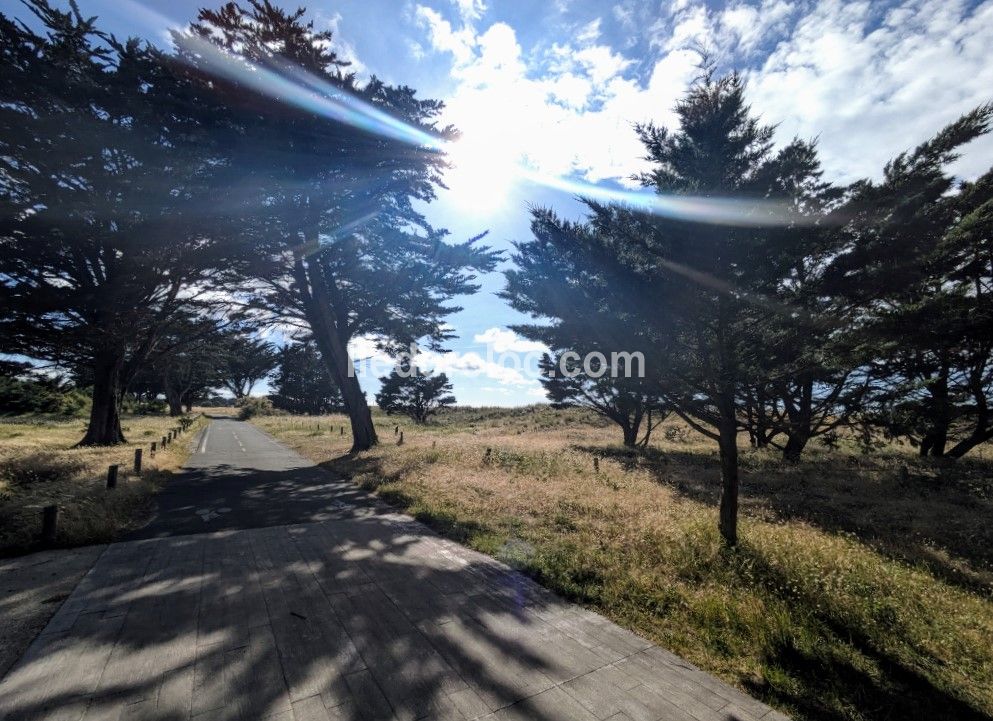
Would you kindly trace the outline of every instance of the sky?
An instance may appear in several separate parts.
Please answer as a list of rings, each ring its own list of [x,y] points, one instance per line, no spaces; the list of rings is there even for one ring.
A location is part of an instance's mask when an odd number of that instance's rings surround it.
[[[841,183],[880,175],[885,162],[899,152],[910,149],[971,108],[993,100],[993,1],[927,0],[844,2],[837,0],[673,0],[547,0],[299,0],[286,5],[305,5],[318,27],[333,29],[337,48],[363,79],[374,75],[446,102],[444,118],[463,132],[445,190],[424,211],[431,222],[459,241],[488,230],[486,244],[511,253],[513,242],[529,239],[529,206],[550,207],[570,219],[581,219],[582,207],[571,194],[532,181],[533,174],[615,188],[633,188],[629,177],[644,166],[632,123],[650,121],[674,128],[674,105],[698,73],[701,48],[721,70],[737,69],[745,75],[751,107],[765,122],[777,125],[776,142],[783,145],[794,137],[817,138],[827,179]],[[464,309],[448,319],[457,336],[444,356],[431,355],[425,363],[448,373],[460,405],[520,405],[544,400],[535,370],[521,356],[541,349],[507,328],[527,320],[495,295],[504,285],[499,271],[482,278],[480,293],[457,301]],[[201,5],[218,6],[221,0],[77,0],[84,14],[100,16],[102,28],[121,36],[135,35],[166,44],[168,27],[188,23]],[[963,179],[972,179],[993,165],[993,137],[974,141],[952,170]],[[21,16],[26,14],[19,0],[0,0],[0,12]],[[371,398],[379,384],[362,363],[362,385]],[[374,355],[371,343],[359,340],[352,348],[357,359]]]

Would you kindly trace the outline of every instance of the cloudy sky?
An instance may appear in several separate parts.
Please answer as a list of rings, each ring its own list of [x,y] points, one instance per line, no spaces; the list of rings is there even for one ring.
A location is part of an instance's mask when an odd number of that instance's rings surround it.
[[[446,119],[464,132],[449,188],[427,211],[430,219],[461,239],[489,229],[491,245],[508,250],[512,241],[528,238],[528,204],[548,205],[573,218],[582,211],[570,196],[521,178],[521,166],[543,175],[619,187],[639,168],[641,151],[631,128],[633,122],[651,120],[671,126],[673,105],[697,73],[698,49],[705,49],[722,69],[738,68],[746,75],[752,107],[766,122],[778,124],[777,139],[783,143],[795,136],[818,138],[828,177],[840,182],[878,175],[887,158],[913,146],[966,110],[993,99],[993,1],[925,0],[850,2],[835,0],[740,0],[736,1],[582,0],[301,0],[319,26],[334,28],[339,49],[361,74],[416,87],[422,95],[447,102]],[[460,403],[505,405],[534,402],[542,397],[533,372],[496,364],[497,354],[534,351],[534,345],[515,337],[506,326],[524,320],[493,294],[502,287],[502,276],[494,273],[451,321],[459,337],[445,357],[432,359],[451,376]],[[204,0],[78,0],[84,12],[102,17],[108,30],[164,42],[166,27],[189,21]],[[975,142],[954,169],[963,178],[972,178],[993,164],[993,139]],[[0,0],[4,14],[24,15],[18,0]]]

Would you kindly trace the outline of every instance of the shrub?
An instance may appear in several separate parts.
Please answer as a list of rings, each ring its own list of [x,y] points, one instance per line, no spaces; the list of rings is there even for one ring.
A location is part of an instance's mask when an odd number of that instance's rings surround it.
[[[238,415],[239,420],[247,420],[255,416],[265,416],[278,414],[269,398],[261,397],[248,397],[237,400],[237,405],[240,409]]]
[[[36,453],[26,456],[10,459],[3,463],[2,477],[11,485],[26,486],[63,480],[72,476],[83,470],[85,464],[81,459],[44,453]]]

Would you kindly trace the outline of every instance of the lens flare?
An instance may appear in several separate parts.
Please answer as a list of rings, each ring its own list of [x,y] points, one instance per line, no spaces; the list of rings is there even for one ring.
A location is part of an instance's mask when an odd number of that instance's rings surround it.
[[[209,41],[178,29],[175,23],[132,0],[123,0],[123,4],[132,7],[134,13],[146,19],[156,14],[164,26],[174,28],[173,40],[202,65],[202,69],[230,82],[234,82],[281,103],[388,138],[420,148],[460,156],[458,141],[450,141],[401,120],[301,68],[274,60],[274,67],[264,67],[226,52]],[[581,180],[549,175],[514,162],[512,171],[518,178],[547,188],[606,203],[618,203],[659,216],[692,222],[733,226],[781,226],[815,222],[794,211],[789,203],[772,200],[687,196],[608,188]],[[464,177],[484,178],[485,170],[468,172],[464,167],[461,172]],[[459,174],[453,173],[452,179],[458,182]]]

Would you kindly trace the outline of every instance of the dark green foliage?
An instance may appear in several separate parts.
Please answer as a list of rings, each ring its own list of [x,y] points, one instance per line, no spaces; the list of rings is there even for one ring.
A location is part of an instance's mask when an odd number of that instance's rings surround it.
[[[243,152],[230,155],[230,169],[242,191],[247,224],[242,239],[253,246],[255,260],[243,270],[259,280],[251,305],[275,319],[308,328],[350,417],[355,449],[367,448],[377,441],[369,409],[347,352],[348,341],[359,335],[376,335],[392,353],[418,340],[438,349],[449,336],[443,319],[460,308],[449,303],[454,296],[476,291],[475,273],[493,268],[496,257],[473,240],[456,244],[445,243],[445,231],[431,227],[414,207],[414,201],[431,201],[446,161],[436,149],[414,145],[271,100],[230,77],[214,82],[204,103],[223,103],[223,119],[216,132],[236,139]],[[436,127],[441,102],[417,98],[413,88],[389,86],[376,78],[360,84],[332,50],[330,32],[318,32],[303,20],[303,11],[288,12],[265,1],[228,4],[218,11],[202,11],[192,30],[197,35],[273,72],[300,78],[324,99],[343,93],[440,140],[455,138],[453,129]],[[212,74],[211,61],[196,44],[180,52],[183,61],[204,75]]]
[[[624,446],[647,446],[652,432],[667,416],[669,411],[663,399],[652,395],[656,387],[654,382],[647,383],[640,378],[615,377],[612,369],[602,374],[600,366],[590,363],[591,374],[586,373],[581,363],[571,356],[565,357],[561,353],[555,357],[545,353],[540,362],[541,377],[540,381],[553,408],[582,407],[614,422],[622,429]],[[646,424],[644,437],[639,438],[643,420]],[[610,366],[610,356],[605,353],[606,365]]]
[[[102,33],[73,6],[66,12],[51,8],[46,0],[30,0],[28,6],[46,27],[43,36],[0,16],[0,97],[0,178],[0,311],[1,352],[26,354],[90,375],[93,398],[90,423],[82,444],[111,444],[124,441],[118,416],[123,390],[155,348],[164,324],[202,304],[193,286],[215,278],[225,244],[224,190],[211,186],[212,146],[185,111],[186,82],[173,74],[159,52],[136,41],[120,43]]]
[[[389,414],[402,414],[408,416],[417,423],[424,423],[441,409],[455,404],[456,400],[452,392],[453,388],[445,373],[431,373],[423,371],[407,359],[403,359],[389,376],[381,378],[381,389],[376,395],[376,402],[379,408]]]
[[[781,309],[767,300],[794,262],[797,250],[788,235],[760,227],[694,223],[589,201],[590,218],[583,225],[564,222],[548,211],[535,210],[532,226],[535,240],[517,245],[519,271],[509,272],[506,295],[517,309],[553,320],[554,330],[525,326],[518,329],[530,337],[558,336],[562,341],[551,345],[583,352],[598,349],[644,352],[652,396],[662,397],[691,425],[720,444],[722,471],[721,533],[729,544],[736,542],[737,477],[737,438],[742,388],[754,386],[757,367],[749,352],[761,345],[761,331],[756,322]],[[758,199],[792,200],[817,182],[816,158],[810,145],[798,140],[778,152],[772,152],[772,128],[758,124],[745,103],[743,83],[736,74],[717,79],[707,73],[677,106],[680,128],[675,132],[649,124],[636,127],[653,168],[638,179],[661,194],[692,195],[737,199],[742,210],[756,216],[770,212]]]
[[[310,341],[285,346],[278,352],[278,369],[274,378],[273,391],[269,397],[274,407],[293,414],[318,415],[343,411],[343,404],[341,395],[314,343]]]
[[[86,410],[87,400],[85,393],[74,388],[57,378],[50,378],[31,371],[29,364],[8,362],[0,362],[0,415],[13,415],[30,413],[55,414],[71,416],[80,414]]]
[[[219,349],[222,354],[217,372],[217,377],[221,384],[237,398],[249,396],[254,386],[269,375],[275,368],[279,360],[276,349],[272,344],[260,339],[252,337],[246,330],[237,328],[225,333]]]

